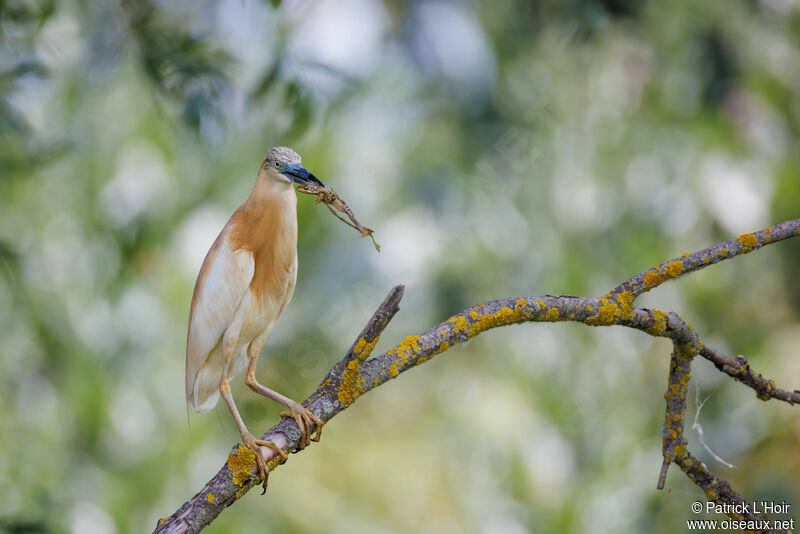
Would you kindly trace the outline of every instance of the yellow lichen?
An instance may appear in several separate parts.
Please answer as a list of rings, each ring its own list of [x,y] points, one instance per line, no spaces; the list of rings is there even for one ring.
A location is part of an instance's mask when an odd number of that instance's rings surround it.
[[[727,249],[724,247],[719,250],[719,253],[722,258],[727,257],[728,253]]]
[[[338,391],[337,397],[342,406],[346,407],[353,403],[358,396],[364,391],[363,384],[363,380],[360,376],[360,359],[353,359],[348,364],[346,369],[342,375],[342,381]]]
[[[358,341],[353,350],[354,355],[360,360],[366,359],[371,353],[375,346],[379,340],[379,336],[377,336],[372,342],[368,342],[362,338]]]
[[[674,278],[680,275],[683,271],[683,263],[680,261],[674,261],[669,263],[666,267],[666,271],[670,278]]]
[[[757,239],[753,233],[749,233],[747,234],[742,234],[737,238],[738,242],[745,246],[751,248],[757,245]]]
[[[632,304],[634,300],[634,295],[630,291],[626,290],[621,292],[617,295],[616,299],[620,306],[621,318],[624,319],[629,319],[633,317],[634,313]]]
[[[601,305],[596,313],[592,317],[587,318],[586,323],[590,325],[606,325],[615,324],[620,317],[621,313],[620,306],[615,302],[607,298],[600,298]]]
[[[367,344],[367,342],[364,338],[360,338],[355,345],[353,349],[354,354],[355,353],[360,353]]]
[[[468,337],[470,338],[493,327],[505,325],[521,321],[525,316],[524,311],[520,308],[515,309],[505,306],[500,308],[497,312],[483,315],[469,327]]]
[[[662,280],[660,275],[655,271],[648,271],[645,275],[643,280],[647,287],[651,287],[659,284]]]
[[[524,298],[520,298],[515,301],[517,307],[523,307],[527,306],[527,300]]]
[[[408,361],[409,357],[420,350],[418,342],[422,339],[418,336],[409,336],[395,348],[386,354],[393,354],[396,356],[388,371],[391,377],[394,378],[399,375],[401,365],[405,365]],[[468,328],[466,319],[463,317],[453,317],[447,321],[456,323],[456,327],[453,332],[458,332],[462,326],[459,320],[463,321],[463,329],[467,330]]]
[[[350,405],[359,396],[365,391],[363,380],[360,376],[360,365],[362,361],[368,357],[374,348],[380,338],[377,337],[370,342],[363,338],[359,339],[353,348],[353,355],[356,357],[348,363],[346,368],[342,375],[341,384],[337,394],[339,402],[345,407]]]
[[[267,463],[267,467],[270,471],[270,472],[274,470],[279,465],[284,462],[280,455],[277,455],[269,461]]]
[[[215,501],[215,495],[211,493],[207,494],[206,498],[209,503],[214,503]]]
[[[653,310],[653,326],[648,329],[647,332],[653,335],[660,336],[666,331],[667,318],[665,312],[658,310]]]
[[[170,516],[165,516],[167,517],[163,517],[158,520],[158,526],[160,526],[170,519]]]
[[[455,325],[453,332],[458,333],[462,331],[466,331],[470,329],[469,328],[466,318],[462,316],[455,316],[457,317],[452,317],[447,321]]]
[[[431,359],[435,354],[435,353],[430,355],[424,356],[424,355],[419,357],[417,360],[417,364],[421,364]]]
[[[232,477],[232,482],[238,486],[243,487],[252,474],[256,461],[254,453],[249,448],[239,445],[235,454],[233,453],[228,456],[227,465]]]
[[[419,351],[419,347],[418,343],[421,339],[420,336],[412,335],[405,338],[403,342],[400,343],[396,349],[401,353],[407,353],[412,351],[417,352]]]
[[[479,319],[480,316],[479,315],[476,311],[472,310],[468,314],[471,319],[475,320]]]
[[[548,309],[545,315],[545,319],[548,321],[557,321],[559,318],[559,310],[555,308],[551,308],[549,309]]]

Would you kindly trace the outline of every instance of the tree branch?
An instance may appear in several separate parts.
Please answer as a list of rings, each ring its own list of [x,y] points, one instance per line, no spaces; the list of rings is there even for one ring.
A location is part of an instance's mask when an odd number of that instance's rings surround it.
[[[670,280],[682,275],[702,269],[715,263],[757,250],[763,246],[787,239],[797,237],[800,230],[800,219],[783,222],[777,225],[751,233],[743,234],[738,237],[674,259],[653,267],[622,283],[610,292],[615,295],[628,290],[636,297]]]
[[[765,378],[750,367],[747,360],[743,355],[739,355],[732,359],[727,357],[712,347],[703,345],[700,354],[713,363],[718,369],[755,390],[758,398],[765,401],[771,398],[782,400],[791,404],[800,403],[800,391],[796,390],[791,392],[775,387],[774,381]]]
[[[633,307],[636,297],[668,280],[775,242],[800,235],[800,218],[712,246],[659,265],[624,282],[602,297],[593,298],[569,296],[516,297],[494,300],[471,307],[419,335],[409,336],[397,346],[372,359],[368,359],[381,334],[398,310],[404,286],[393,287],[341,361],[337,363],[303,404],[325,423],[352,404],[357,398],[404,372],[489,329],[527,322],[573,321],[592,326],[625,326],[642,331],[652,336],[670,338],[674,346],[669,373],[664,424],[662,432],[663,463],[657,488],[663,488],[669,465],[674,462],[714,501],[721,505],[745,502],[725,481],[717,478],[688,451],[684,431],[687,387],[692,359],[699,353],[710,360],[718,369],[751,388],[764,400],[775,398],[794,404],[800,401],[800,391],[790,392],[776,388],[774,383],[752,370],[743,356],[732,359],[705,345],[697,332],[676,313]],[[172,515],[157,522],[156,533],[197,533],[259,482],[253,452],[239,444],[233,448],[221,469],[196,495]],[[261,436],[286,451],[296,451],[301,432],[292,419],[284,419]],[[277,452],[265,450],[270,470],[277,468],[281,460]],[[751,519],[764,519],[759,515],[753,515]]]

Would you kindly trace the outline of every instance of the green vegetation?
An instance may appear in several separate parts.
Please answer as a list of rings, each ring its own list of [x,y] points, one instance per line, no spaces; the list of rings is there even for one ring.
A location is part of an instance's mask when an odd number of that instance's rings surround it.
[[[193,283],[204,254],[229,215],[248,195],[259,164],[271,145],[293,146],[309,169],[340,193],[382,245],[381,254],[306,195],[298,201],[300,270],[297,291],[261,356],[260,381],[295,399],[309,393],[347,349],[391,285],[406,283],[406,299],[375,350],[382,351],[481,300],[545,294],[601,295],[628,277],[675,256],[800,215],[800,9],[789,0],[638,2],[623,0],[428,2],[198,2],[0,0],[0,532],[148,532],[214,475],[239,435],[226,409],[185,420],[183,367],[187,318]],[[656,492],[670,342],[619,329],[594,329],[572,324],[531,324],[489,332],[366,396],[325,427],[323,440],[273,473],[266,497],[252,492],[215,522],[208,532],[377,532],[681,532],[692,515],[688,505],[704,496],[676,467],[667,478],[668,491]],[[681,313],[709,343],[730,355],[741,354],[784,389],[800,388],[800,243],[788,241],[671,282],[644,296],[638,304]],[[799,519],[798,408],[761,400],[699,360],[688,388],[707,400],[700,414],[706,443],[737,470],[716,462],[687,427],[690,449],[748,499],[787,501]],[[253,431],[274,425],[280,407],[247,391],[240,376],[232,385],[244,417]]]

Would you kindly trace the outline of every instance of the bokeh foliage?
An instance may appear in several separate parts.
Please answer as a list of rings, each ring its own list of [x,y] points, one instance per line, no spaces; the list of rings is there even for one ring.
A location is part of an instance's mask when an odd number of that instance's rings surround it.
[[[2,0],[0,12],[0,530],[12,532],[143,532],[175,508],[217,470],[238,433],[224,408],[184,422],[183,357],[190,291],[202,257],[227,217],[249,192],[258,164],[270,145],[296,147],[308,167],[338,190],[383,245],[381,254],[306,198],[300,199],[300,275],[297,292],[262,356],[260,380],[290,396],[302,398],[340,357],[391,284],[407,284],[403,307],[378,346],[385,348],[478,301],[511,295],[598,294],[657,262],[800,214],[800,11],[791,0],[639,2],[624,0],[413,2],[350,0],[342,2],[210,2]],[[290,532],[484,532],[681,532],[700,493],[674,468],[666,492],[655,492],[669,344],[633,332],[560,325],[525,325],[490,332],[369,395],[328,425],[323,441],[273,474],[268,497],[249,495],[212,525],[213,532],[239,532],[248,527]],[[741,354],[785,388],[800,387],[799,244],[787,241],[667,285],[644,297],[643,304],[678,311],[718,349]],[[762,401],[699,361],[695,376],[706,441],[737,470],[716,463],[689,431],[690,448],[747,497],[800,503],[797,408]],[[248,392],[237,379],[234,393],[252,430],[275,422],[279,408]]]

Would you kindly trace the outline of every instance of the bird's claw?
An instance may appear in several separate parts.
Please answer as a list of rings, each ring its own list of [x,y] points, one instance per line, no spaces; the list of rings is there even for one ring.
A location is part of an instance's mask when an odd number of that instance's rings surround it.
[[[301,432],[301,438],[297,448],[300,450],[304,449],[312,440],[316,442],[320,441],[322,427],[325,423],[309,410],[301,405],[297,404],[296,406],[290,406],[288,411],[281,412],[280,417],[293,418]],[[316,428],[314,437],[311,436],[310,428],[312,421]]]
[[[259,474],[259,476],[262,480],[263,491],[262,495],[266,490],[268,482],[269,470],[267,466],[260,447],[252,437],[244,439],[244,445],[254,453],[255,459]]]
[[[262,484],[263,488],[262,495],[266,492],[270,470],[262,453],[261,447],[265,446],[278,453],[283,461],[286,461],[288,457],[285,451],[269,440],[255,439],[251,436],[243,436],[244,445],[254,452],[257,468],[258,466],[259,476],[262,480]]]
[[[255,443],[260,446],[265,446],[271,449],[279,454],[283,462],[288,459],[288,456],[285,451],[284,451],[274,443],[270,441],[266,440],[256,439]]]

